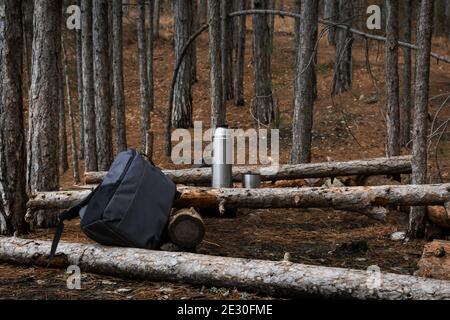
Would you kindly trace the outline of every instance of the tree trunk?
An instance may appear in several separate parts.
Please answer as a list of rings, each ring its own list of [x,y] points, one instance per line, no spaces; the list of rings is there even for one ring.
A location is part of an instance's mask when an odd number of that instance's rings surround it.
[[[398,39],[399,35],[398,26],[398,0],[386,0],[387,19],[386,28],[386,35],[387,41],[385,42],[386,58],[386,62],[385,66],[386,70],[386,89],[387,119],[386,123],[387,129],[387,157],[396,156],[400,155],[400,121],[399,98],[399,87],[398,64]]]
[[[23,33],[23,39],[22,41],[24,45],[23,55],[24,65],[23,70],[25,71],[27,76],[27,80],[24,85],[27,93],[29,89],[31,84],[31,64],[32,52],[33,30],[33,22],[34,0],[22,0],[22,13],[23,21],[22,25]]]
[[[202,241],[204,237],[205,233],[205,228],[203,220],[198,212],[193,208],[188,209],[183,209],[176,212],[170,217],[168,226],[168,230],[169,236],[172,242],[182,248],[192,249],[197,247]]]
[[[161,9],[160,4],[160,0],[154,0],[154,5],[153,12],[154,10],[153,23],[153,35],[155,39],[158,39],[160,35],[160,15]]]
[[[46,0],[36,0],[34,4],[34,25],[31,86],[30,91],[30,97],[28,155],[28,186],[30,191],[49,191],[56,190],[59,184],[58,159],[58,114],[60,106],[60,86],[63,84],[59,82],[61,71],[61,21],[62,1]],[[56,224],[56,214],[50,215],[38,214],[35,221],[37,227],[50,227]]]
[[[66,110],[64,98],[64,80],[63,69],[61,61],[58,61],[59,65],[58,69],[60,70],[60,74],[58,75],[59,91],[59,95],[60,95],[59,99],[60,103],[59,110],[59,150],[60,164],[61,168],[64,173],[69,169],[68,156],[67,134],[66,117]]]
[[[95,0],[93,3],[93,28],[94,64],[95,109],[96,117],[96,137],[98,166],[99,170],[109,170],[113,159],[112,142],[111,113],[111,86],[109,73],[110,71],[109,45],[108,40],[108,4],[107,0]]]
[[[269,167],[241,166],[233,166],[233,181],[242,181],[242,174],[252,171],[261,174],[262,181],[292,180],[308,178],[315,178],[345,176],[356,175],[354,176],[389,175],[406,174],[411,172],[411,156],[404,156],[402,157],[379,158],[364,160],[357,160],[346,162],[330,162],[306,164],[288,165],[281,165],[276,169]],[[210,183],[212,176],[211,168],[196,168],[194,169],[170,170],[163,170],[163,172],[177,184],[203,184]],[[104,178],[107,172],[87,172],[85,176],[85,180],[87,184],[99,184]]]
[[[245,103],[244,80],[245,64],[246,34],[247,30],[246,25],[246,16],[237,16],[237,26],[236,35],[237,39],[236,54],[235,70],[234,81],[234,94],[235,102],[236,106],[243,106]],[[246,10],[246,0],[236,0],[236,11]]]
[[[147,14],[148,18],[147,41],[147,70],[149,89],[148,87],[149,92],[149,96],[150,110],[152,111],[154,107],[154,92],[153,63],[154,44],[153,25],[154,14],[153,9],[153,0],[148,0],[148,12]]]
[[[92,1],[88,0],[81,0],[82,20],[82,58],[83,80],[83,103],[84,129],[85,166],[87,171],[98,171],[96,138],[96,121],[94,95],[94,83],[92,33]]]
[[[12,235],[16,232],[20,234],[27,232],[27,226],[24,219],[27,199],[26,190],[26,174],[25,169],[26,165],[24,115],[21,72],[23,52],[21,44],[23,40],[22,35],[22,14],[21,3],[15,0],[5,0],[0,3],[0,108],[0,235]]]
[[[257,14],[253,16],[253,55],[254,65],[255,87],[255,116],[257,121],[264,124],[268,124],[272,122],[274,111],[274,104],[272,92],[272,73],[271,62],[272,48],[270,45],[270,38],[269,17],[266,15],[261,15]],[[268,4],[269,0],[254,0],[253,3],[254,9],[268,9]]]
[[[229,17],[229,13],[231,13],[233,9],[233,1],[227,0],[221,0],[221,50],[222,62],[221,66],[222,74],[222,95],[223,93],[224,104],[233,98],[234,91],[233,90],[233,35],[234,31],[232,18]]]
[[[208,15],[210,23],[209,24],[209,50],[210,70],[211,92],[210,96],[211,102],[211,128],[215,128],[219,125],[226,123],[226,106],[223,102],[222,83],[223,82],[221,68],[221,31],[220,8],[220,0],[208,0]]]
[[[192,125],[192,94],[191,90],[192,76],[191,72],[192,54],[192,50],[189,50],[179,70],[177,81],[175,86],[174,99],[172,114],[172,126],[176,128],[190,128]],[[189,39],[191,34],[192,20],[192,0],[175,0],[174,5],[174,10],[175,32],[174,36],[175,50],[175,55],[177,61],[179,59],[183,48]]]
[[[61,40],[62,44],[62,63],[64,79],[66,90],[67,105],[69,114],[70,130],[71,147],[72,155],[72,162],[74,182],[76,185],[80,184],[79,160],[78,151],[76,140],[75,122],[75,118],[72,106],[72,102],[70,88],[70,79],[68,69],[68,65],[66,52],[65,47],[65,39],[63,31]]]
[[[403,97],[401,113],[401,140],[403,147],[410,141],[411,135],[411,128],[410,124],[411,120],[412,98],[411,88],[412,82],[412,62],[411,49],[403,46],[403,54],[404,58],[403,67]],[[413,0],[407,0],[403,5],[404,9],[403,16],[403,42],[412,43],[412,20]]]
[[[255,189],[233,188],[218,189],[195,187],[177,187],[182,196],[173,203],[175,208],[219,208],[222,214],[228,209],[239,208],[261,209],[268,208],[332,208],[338,210],[357,212],[377,220],[384,221],[387,211],[384,207],[393,206],[409,206],[444,205],[450,201],[450,184],[442,184],[438,185],[400,185],[352,187],[288,188],[269,188]],[[30,211],[49,209],[66,209],[75,205],[91,192],[85,191],[40,192],[33,195],[27,204]]]
[[[353,40],[351,32],[342,28],[338,28],[336,35],[336,51],[335,74],[333,80],[333,95],[336,95],[351,89],[352,85],[352,44]],[[338,22],[351,26],[353,18],[353,4],[352,0],[339,0],[338,17]]]
[[[138,0],[138,20],[137,24],[138,44],[139,68],[140,88],[141,110],[141,150],[144,151],[146,143],[146,137],[147,133],[151,126],[150,121],[150,102],[149,87],[147,70],[147,47],[145,31],[145,0]]]
[[[77,67],[77,79],[78,115],[79,140],[80,142],[80,159],[85,159],[85,146],[84,148],[85,138],[84,136],[85,132],[84,124],[85,122],[84,118],[83,101],[83,74],[82,51],[82,30],[76,30],[76,45]],[[81,0],[77,0],[77,5],[81,6]]]
[[[450,299],[450,285],[448,281],[428,279],[406,275],[387,273],[378,274],[381,280],[378,286],[371,288],[371,279],[376,280],[371,271],[306,265],[282,261],[270,261],[211,256],[189,253],[171,252],[126,248],[118,248],[61,242],[58,248],[58,257],[53,261],[53,266],[65,269],[69,265],[79,265],[83,272],[98,273],[114,276],[154,281],[165,281],[182,282],[220,287],[227,287],[262,292],[272,295],[290,298],[308,296],[312,297],[370,299],[434,299],[439,300]],[[51,247],[51,241],[37,241],[14,238],[2,238],[0,242],[0,260],[5,262],[46,266],[48,262],[48,253]]]
[[[113,77],[114,99],[116,118],[117,154],[127,149],[126,124],[126,115],[124,91],[123,60],[123,39],[122,8],[122,0],[113,0],[112,4],[113,16]]]
[[[412,178],[413,184],[423,184],[427,182],[427,145],[428,123],[428,107],[429,89],[430,59],[431,43],[433,20],[433,0],[422,0],[419,7],[418,12],[420,12],[418,24],[417,41],[418,49],[416,55],[415,105],[413,123]],[[423,236],[425,224],[426,207],[411,208],[408,233],[410,237],[415,238]]]
[[[333,21],[333,22],[337,20],[338,12],[338,1],[334,0],[325,0],[324,3],[324,17],[322,17],[326,20]],[[336,28],[334,27],[329,27],[328,32],[328,43],[331,47],[336,45]]]
[[[208,23],[207,22],[207,13],[208,9],[207,4],[207,0],[200,0],[199,3],[199,20],[200,24]]]
[[[294,107],[293,130],[291,159],[293,164],[303,163],[307,163],[311,161],[311,152],[312,134],[314,98],[313,94],[315,66],[314,60],[315,58],[315,47],[317,39],[318,15],[318,0],[304,0],[302,6],[302,17],[300,25],[300,41],[297,45],[298,52],[297,56],[294,99]]]
[[[197,73],[197,42],[195,39],[190,46],[191,55],[190,53],[191,60],[190,64],[191,68],[191,84],[195,84],[198,80]],[[200,25],[198,19],[199,19],[198,14],[198,5],[197,0],[192,1],[192,6],[191,23],[191,27],[190,36],[199,29]]]

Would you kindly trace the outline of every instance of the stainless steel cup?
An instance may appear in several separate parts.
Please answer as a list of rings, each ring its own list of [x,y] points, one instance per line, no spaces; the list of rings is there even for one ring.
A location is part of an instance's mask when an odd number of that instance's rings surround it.
[[[247,189],[260,188],[261,182],[261,175],[258,173],[246,172],[248,173],[244,173],[242,177],[243,187]]]
[[[215,129],[213,138],[213,142],[212,187],[215,188],[229,188],[233,187],[232,170],[232,151],[231,136],[229,130],[227,126],[220,126]]]

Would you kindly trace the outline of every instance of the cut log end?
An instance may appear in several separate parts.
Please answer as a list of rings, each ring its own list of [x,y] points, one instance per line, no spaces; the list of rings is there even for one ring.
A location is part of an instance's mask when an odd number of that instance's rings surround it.
[[[183,248],[192,249],[199,245],[202,241],[204,237],[205,233],[205,228],[204,223],[199,213],[195,209],[191,208],[189,209],[183,209],[176,212],[170,219],[168,228],[169,236],[173,243]]]

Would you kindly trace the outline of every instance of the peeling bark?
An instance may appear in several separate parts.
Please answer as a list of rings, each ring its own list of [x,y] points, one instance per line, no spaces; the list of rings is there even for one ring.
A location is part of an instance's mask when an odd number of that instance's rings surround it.
[[[210,256],[188,253],[155,251],[127,248],[113,248],[96,245],[89,245],[61,242],[58,248],[60,262],[54,267],[65,267],[69,265],[78,265],[83,271],[121,277],[155,281],[169,281],[221,287],[237,288],[290,298],[310,296],[314,297],[366,299],[434,299],[438,300],[450,299],[450,282],[389,273],[380,273],[380,283],[377,287],[372,283],[373,275],[370,271],[305,265],[282,261],[269,261]],[[0,238],[0,261],[19,264],[46,265],[51,243],[47,241],[38,241],[13,238]]]

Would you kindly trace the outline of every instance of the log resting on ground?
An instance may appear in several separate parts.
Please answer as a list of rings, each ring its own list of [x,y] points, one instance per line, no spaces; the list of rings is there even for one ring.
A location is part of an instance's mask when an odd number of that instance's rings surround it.
[[[437,184],[433,185],[410,185],[388,186],[358,187],[312,188],[258,189],[218,189],[194,187],[182,187],[178,189],[181,194],[180,198],[176,201],[174,206],[178,208],[218,208],[225,209],[230,208],[331,208],[343,210],[360,212],[374,218],[381,220],[385,218],[386,211],[383,207],[390,206],[414,206],[443,205],[450,201],[450,184]],[[50,209],[66,209],[77,204],[81,200],[88,195],[90,191],[71,191],[67,192],[52,192],[38,193],[31,197],[28,203],[29,210]]]
[[[401,157],[379,158],[364,160],[357,160],[345,162],[328,162],[307,164],[287,165],[281,165],[277,168],[273,167],[239,166],[233,167],[233,181],[241,181],[242,174],[250,171],[255,172],[259,172],[263,181],[291,180],[309,178],[335,177],[339,176],[360,175],[371,176],[369,175],[398,174],[411,173],[411,156],[399,156]],[[162,171],[177,184],[211,184],[212,168],[192,168],[194,169],[170,170],[164,170]],[[106,175],[106,172],[86,172],[84,181],[88,184],[96,184],[101,182]]]
[[[77,265],[85,272],[97,273],[106,275],[154,281],[162,281],[179,282],[210,286],[235,288],[258,292],[273,296],[290,297],[316,297],[362,299],[450,299],[450,282],[441,280],[429,279],[406,275],[383,273],[378,277],[369,271],[306,265],[282,261],[269,261],[201,255],[189,253],[154,251],[139,249],[105,247],[98,245],[90,245],[61,242],[58,248],[58,258],[54,262],[53,267],[65,268],[69,265]],[[29,265],[46,265],[51,242],[20,239],[16,238],[0,238],[0,261]]]
[[[444,280],[450,280],[450,241],[435,240],[435,241],[426,244],[424,248],[423,254],[418,264],[419,270],[414,274],[418,276]]]

